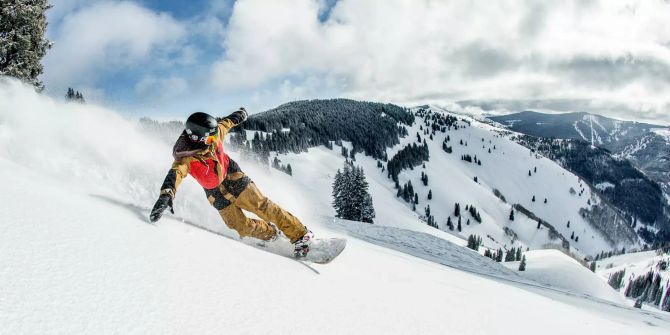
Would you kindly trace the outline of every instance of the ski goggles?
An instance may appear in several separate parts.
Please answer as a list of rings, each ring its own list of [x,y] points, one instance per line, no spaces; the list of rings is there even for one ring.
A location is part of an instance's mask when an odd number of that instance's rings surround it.
[[[216,140],[216,136],[214,135],[210,135],[210,132],[207,132],[202,136],[195,134],[189,129],[185,129],[186,132],[189,139],[194,142],[203,142],[208,145],[212,143]]]

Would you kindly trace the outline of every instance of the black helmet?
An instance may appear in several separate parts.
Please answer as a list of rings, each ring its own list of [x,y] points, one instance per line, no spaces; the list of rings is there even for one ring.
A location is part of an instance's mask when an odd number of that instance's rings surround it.
[[[208,114],[201,112],[196,112],[189,116],[185,124],[185,131],[187,136],[191,141],[196,142],[204,142],[206,138],[210,136],[215,135],[217,128],[217,122],[215,118]]]

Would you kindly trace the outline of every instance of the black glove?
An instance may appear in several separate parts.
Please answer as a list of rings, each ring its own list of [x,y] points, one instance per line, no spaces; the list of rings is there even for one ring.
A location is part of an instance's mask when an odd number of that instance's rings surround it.
[[[167,194],[162,194],[157,201],[154,206],[151,212],[150,216],[150,220],[152,223],[158,221],[161,217],[164,211],[169,207],[172,214],[174,214],[173,205],[173,199],[171,195]]]
[[[237,112],[241,112],[241,113],[243,116],[242,122],[247,120],[248,116],[248,113],[244,107],[240,107]]]
[[[228,119],[232,121],[235,125],[238,125],[248,119],[248,114],[245,108],[244,107],[240,107],[237,111],[225,117],[221,118],[217,118],[217,122],[220,122],[226,119]]]

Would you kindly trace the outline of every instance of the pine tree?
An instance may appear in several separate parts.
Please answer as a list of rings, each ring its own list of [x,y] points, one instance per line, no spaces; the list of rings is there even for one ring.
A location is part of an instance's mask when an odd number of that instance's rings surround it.
[[[596,266],[596,262],[594,261],[593,260],[590,264],[589,269],[593,272],[595,272]]]
[[[525,271],[526,267],[526,260],[525,255],[523,255],[520,263],[519,266],[518,270],[521,271]]]
[[[450,231],[451,229],[453,232],[454,227],[453,229],[453,224],[451,220],[451,217],[448,217],[447,221],[447,225]]]
[[[522,251],[521,247],[519,247],[516,249],[515,260],[516,261],[520,261],[522,257]]]
[[[430,200],[432,199],[432,190],[429,190],[429,192],[427,196],[427,199]]]
[[[609,275],[608,282],[609,285],[613,288],[618,291],[621,287],[623,282],[623,280],[625,273],[625,269],[613,273]],[[592,267],[595,269],[595,266]],[[594,261],[592,264],[595,263]]]
[[[454,212],[454,216],[460,216],[460,207],[459,203],[456,203],[455,205]]]
[[[37,77],[43,72],[43,67],[40,62],[52,44],[45,37],[47,22],[45,14],[47,9],[51,8],[47,0],[16,0],[14,1],[3,1],[0,7],[0,75],[6,75],[20,79],[34,86],[40,91],[45,87]]]
[[[504,261],[506,262],[510,262],[515,260],[516,253],[515,248],[513,248],[513,247],[506,251]]]
[[[461,218],[460,216],[458,218],[457,229],[460,233],[462,230]]]
[[[372,223],[375,215],[372,199],[368,191],[368,186],[362,167],[353,167],[350,162],[345,162],[342,173],[338,170],[335,176],[333,187],[333,206],[336,212],[337,217],[345,219]]]
[[[541,227],[541,220],[538,220],[537,227],[537,229],[540,229]]]
[[[482,242],[481,238],[477,235],[469,235],[467,245],[467,247],[476,251],[478,251],[479,247],[480,246]],[[485,250],[485,256],[489,257],[491,256],[487,256],[487,252],[490,253],[489,249]]]
[[[513,207],[510,212],[509,219],[510,221],[514,221],[514,212]]]
[[[533,202],[535,202],[535,197],[533,194],[532,201]]]

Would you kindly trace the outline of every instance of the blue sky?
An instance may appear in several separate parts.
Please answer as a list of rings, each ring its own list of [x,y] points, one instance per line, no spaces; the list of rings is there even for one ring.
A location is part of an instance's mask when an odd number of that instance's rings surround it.
[[[61,98],[69,86],[82,91],[89,101],[109,106],[131,116],[147,115],[162,118],[182,117],[196,111],[218,112],[245,106],[255,113],[295,99],[339,97],[413,105],[423,103],[493,105],[512,111],[528,107],[595,112],[614,117],[669,123],[670,43],[666,22],[670,22],[670,5],[664,1],[614,0],[548,2],[537,0],[465,1],[397,0],[253,0],[189,1],[167,0],[51,0],[54,7],[48,11],[48,36],[55,44],[44,59],[47,93]]]

